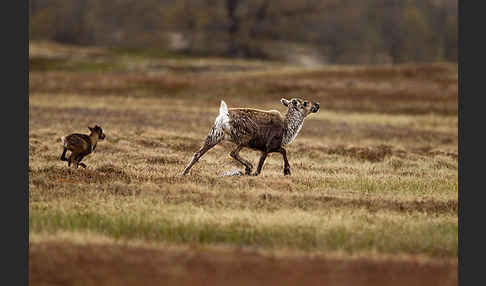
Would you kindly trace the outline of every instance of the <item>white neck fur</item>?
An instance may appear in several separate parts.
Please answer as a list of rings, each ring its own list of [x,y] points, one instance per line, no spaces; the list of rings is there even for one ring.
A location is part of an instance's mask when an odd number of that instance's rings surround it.
[[[302,128],[305,117],[302,113],[296,110],[290,109],[289,110],[286,115],[285,122],[286,126],[282,142],[282,145],[287,145],[293,142],[301,129]]]

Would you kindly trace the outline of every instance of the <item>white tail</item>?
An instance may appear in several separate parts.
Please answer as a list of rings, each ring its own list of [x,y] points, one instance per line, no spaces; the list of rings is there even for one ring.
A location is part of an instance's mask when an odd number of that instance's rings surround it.
[[[66,143],[67,143],[64,136],[62,137],[61,138],[62,144],[65,148],[66,147]]]
[[[215,125],[217,129],[219,129],[226,128],[229,121],[229,116],[228,109],[226,104],[222,99],[219,111],[219,115],[217,117],[215,121]]]
[[[222,99],[219,111],[220,116],[222,114],[223,114],[227,115],[228,113],[228,109],[226,104]]]
[[[198,152],[195,153],[192,159],[183,171],[182,175],[186,175],[192,167],[199,159],[203,155],[210,149],[222,141],[224,137],[224,132],[229,129],[229,116],[228,109],[226,103],[222,100],[220,105],[219,114],[215,120],[215,122],[208,134],[203,145]]]

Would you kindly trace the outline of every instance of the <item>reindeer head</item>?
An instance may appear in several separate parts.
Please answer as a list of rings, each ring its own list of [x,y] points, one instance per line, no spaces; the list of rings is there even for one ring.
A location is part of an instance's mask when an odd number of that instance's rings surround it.
[[[307,100],[303,100],[298,98],[292,98],[291,100],[287,100],[283,98],[282,97],[281,102],[282,104],[287,107],[289,112],[299,112],[305,117],[311,113],[316,113],[319,109],[320,106],[318,102],[311,102]]]
[[[101,140],[103,140],[105,138],[105,134],[103,132],[102,128],[100,126],[96,125],[95,126],[94,128],[88,126],[88,127],[91,132],[91,134],[95,133],[98,134],[98,138]]]

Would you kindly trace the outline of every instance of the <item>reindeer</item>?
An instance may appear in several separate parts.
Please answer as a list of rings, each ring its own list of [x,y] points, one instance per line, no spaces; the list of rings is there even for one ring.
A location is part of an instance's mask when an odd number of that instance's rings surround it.
[[[76,169],[78,165],[84,168],[88,167],[80,161],[86,156],[92,153],[95,149],[97,145],[98,140],[102,140],[106,137],[101,127],[96,124],[94,128],[88,127],[91,132],[89,135],[74,133],[67,136],[61,138],[63,148],[63,152],[60,159],[62,161],[67,161],[70,167],[72,163]],[[71,154],[69,158],[65,157],[67,150],[71,150]]]
[[[222,100],[220,107],[218,116],[202,146],[194,155],[192,159],[183,171],[182,176],[186,175],[194,164],[209,150],[224,140],[229,141],[236,144],[236,148],[230,153],[231,157],[240,163],[245,167],[245,175],[250,175],[254,166],[248,161],[240,157],[239,152],[246,147],[255,150],[261,151],[261,156],[259,160],[258,167],[253,175],[256,176],[260,174],[265,160],[268,154],[274,152],[278,152],[282,154],[284,162],[284,175],[291,175],[290,164],[289,164],[284,146],[293,142],[301,129],[305,118],[311,113],[316,113],[319,109],[319,102],[313,103],[309,101],[296,98],[289,100],[282,98],[281,103],[289,109],[284,118],[279,111],[273,110],[265,111],[256,109],[244,108],[232,108],[228,109],[226,103]]]

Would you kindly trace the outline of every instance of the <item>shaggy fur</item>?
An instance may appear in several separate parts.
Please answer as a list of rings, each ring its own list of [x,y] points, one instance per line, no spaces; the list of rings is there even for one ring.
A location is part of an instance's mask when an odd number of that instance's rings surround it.
[[[210,149],[224,140],[226,140],[236,144],[236,148],[230,153],[231,157],[245,166],[245,174],[250,175],[254,165],[239,156],[241,149],[245,147],[262,152],[256,172],[252,175],[260,174],[264,162],[268,154],[272,152],[278,152],[282,154],[284,162],[284,175],[290,175],[290,166],[287,159],[286,151],[283,147],[293,142],[301,129],[306,115],[319,111],[319,103],[313,103],[295,98],[291,100],[281,99],[281,103],[288,108],[287,114],[283,117],[280,112],[275,110],[265,111],[256,109],[244,108],[234,108],[228,109],[224,101],[221,102],[219,114],[206,139],[199,151],[195,153],[192,159],[183,171],[183,175],[186,175],[195,163]]]

